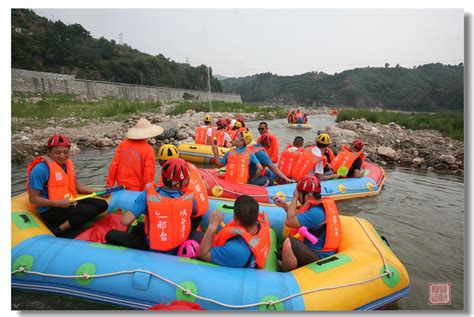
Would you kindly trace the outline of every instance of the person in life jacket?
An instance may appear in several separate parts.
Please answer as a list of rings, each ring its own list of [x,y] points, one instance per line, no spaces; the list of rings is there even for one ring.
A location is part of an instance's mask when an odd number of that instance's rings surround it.
[[[326,159],[327,164],[324,167],[324,174],[326,175],[330,175],[334,174],[334,172],[331,167],[331,162],[335,159],[335,155],[331,148],[330,149],[331,142],[329,137],[328,135],[329,146],[327,146],[324,152],[324,155]],[[317,142],[318,138],[323,144],[327,138],[324,136],[320,138],[319,139],[320,136],[323,132],[320,130],[318,130],[316,141]]]
[[[308,115],[309,114],[305,113],[303,115],[303,121],[306,125],[307,123],[307,119]]]
[[[224,179],[232,183],[249,183],[249,181],[258,178],[261,174],[262,170],[262,166],[255,155],[246,145],[243,135],[249,133],[249,131],[239,131],[231,143],[236,147],[225,153],[222,159],[219,157],[217,145],[212,145],[215,163],[218,168],[226,166],[226,170]],[[254,164],[256,168],[254,173],[250,174],[250,164]]]
[[[295,114],[295,123],[304,123],[303,114],[300,109],[297,109],[296,113]]]
[[[291,123],[289,124],[293,123],[293,111],[289,111],[287,115],[287,119],[288,123]]]
[[[191,230],[191,217],[196,216],[196,202],[192,191],[187,189],[190,181],[189,169],[185,161],[179,158],[174,158],[165,162],[162,167],[163,187],[156,187],[153,182],[146,184],[146,189],[136,199],[130,208],[122,214],[120,221],[122,225],[129,226],[141,215],[145,214],[143,225],[136,226],[132,232],[124,232],[117,230],[110,230],[105,237],[107,243],[137,249],[158,251],[175,254],[180,244],[189,239],[201,240],[202,235]]]
[[[195,143],[198,144],[205,144],[209,145],[212,144],[212,138],[213,130],[214,130],[212,126],[212,118],[210,115],[206,115],[203,119],[205,125],[201,125],[198,127],[196,129]]]
[[[313,176],[305,176],[299,181],[293,195],[293,199],[289,205],[277,196],[273,199],[276,205],[283,208],[287,214],[285,222],[286,227],[296,230],[304,225],[312,235],[318,238],[317,243],[313,245],[310,241],[305,238],[301,241],[292,236],[292,233],[290,229],[290,236],[285,239],[282,248],[282,271],[286,272],[311,263],[318,260],[332,255],[336,253],[341,241],[341,228],[339,214],[335,203],[332,198],[326,197],[321,199],[321,189],[319,180]],[[298,201],[302,207],[297,207]]]
[[[317,176],[319,180],[326,180],[335,179],[339,177],[339,176],[331,171],[327,173],[323,172],[326,165],[327,167],[328,162],[325,154],[331,142],[329,135],[325,133],[321,133],[315,138],[316,144],[314,145],[310,144],[305,147],[305,150],[300,157],[293,170],[293,176],[295,180],[300,180],[304,176],[308,175],[313,176]]]
[[[140,118],[134,127],[129,130],[125,136],[125,140],[120,143],[110,164],[108,174],[106,178],[106,186],[110,188],[116,184],[120,186],[123,185],[128,190],[140,191],[144,190],[146,184],[153,181],[155,177],[156,164],[154,151],[147,139],[159,135],[163,132],[163,128],[157,125],[152,125],[146,118]]]
[[[201,176],[197,167],[193,164],[187,161],[186,163],[188,167],[190,176],[189,187],[194,193],[194,197],[196,201],[196,211],[197,215],[191,219],[192,223],[192,230],[196,229],[200,223],[201,219],[201,215],[205,213],[209,209],[208,195],[205,183]],[[170,144],[165,144],[159,148],[157,153],[160,166],[163,166],[167,161],[172,159],[179,158],[179,154],[178,150],[174,145]],[[159,187],[163,187],[163,177],[161,176],[159,180]]]
[[[239,132],[247,131],[249,130],[245,127],[243,127],[242,123],[239,121],[235,121],[232,126],[232,128],[228,129],[227,132],[232,140],[234,140],[234,139]]]
[[[303,147],[304,143],[304,138],[300,136],[296,136],[292,144],[287,144],[286,149],[281,153],[280,159],[278,163],[278,167],[285,176],[289,178],[293,178],[293,169],[295,165],[299,159],[304,149]]]
[[[255,155],[259,161],[263,168],[261,176],[256,178],[249,181],[249,184],[252,184],[260,186],[268,186],[273,184],[273,180],[277,175],[281,179],[286,183],[291,183],[295,181],[287,177],[282,172],[277,165],[273,163],[268,155],[265,150],[269,148],[268,143],[272,141],[268,135],[264,135],[261,139],[260,143],[255,144],[251,144],[253,140],[252,133],[249,131],[244,132],[244,140],[247,146]],[[255,165],[251,164],[249,168],[250,168],[250,174],[253,175],[256,169]]]
[[[221,118],[217,120],[216,124],[217,126],[217,130],[214,130],[212,136],[213,140],[213,144],[216,144],[217,146],[224,147],[232,147],[232,140],[230,136],[227,131],[227,124],[226,120]]]
[[[234,206],[234,215],[233,220],[224,226],[217,235],[215,233],[225,216],[216,209],[209,216],[209,223],[201,242],[199,250],[199,258],[204,261],[210,262],[224,266],[247,268],[257,268],[262,269],[265,265],[267,257],[270,251],[270,229],[267,217],[259,213],[259,205],[255,199],[246,195],[241,195],[236,200]]]
[[[84,199],[77,202],[73,200],[80,194],[90,194],[98,191],[81,184],[77,181],[73,162],[70,158],[70,152],[71,142],[67,136],[60,134],[56,134],[49,138],[46,145],[47,151],[45,155],[36,157],[28,166],[26,187],[30,203],[36,205],[39,215],[54,234],[59,237],[69,236],[72,232],[71,228],[77,231],[88,221],[105,211],[108,207],[107,203],[104,199],[92,198]]]
[[[362,151],[364,145],[363,141],[359,140],[354,140],[350,146],[351,147],[342,146],[340,151],[331,163],[331,167],[336,173],[343,165],[348,172],[345,177],[350,178],[357,178],[362,176],[361,167],[364,161],[364,155]]]
[[[257,140],[257,143],[260,143],[262,136],[266,134],[266,135],[270,136],[272,140],[269,148],[265,150],[269,156],[272,162],[276,164],[278,163],[279,149],[278,138],[273,134],[269,132],[268,123],[266,122],[260,122],[258,127],[258,131],[260,135]]]

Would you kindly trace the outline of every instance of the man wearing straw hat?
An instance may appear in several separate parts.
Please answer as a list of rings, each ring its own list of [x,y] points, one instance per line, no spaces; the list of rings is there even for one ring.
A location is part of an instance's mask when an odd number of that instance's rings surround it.
[[[123,142],[118,147],[110,165],[108,175],[106,181],[106,186],[110,188],[114,186],[115,182],[119,186],[123,185],[128,190],[140,191],[144,190],[147,183],[154,181],[156,164],[154,151],[147,139],[159,135],[163,132],[163,128],[157,125],[152,125],[145,117],[138,120],[135,126],[128,131]]]

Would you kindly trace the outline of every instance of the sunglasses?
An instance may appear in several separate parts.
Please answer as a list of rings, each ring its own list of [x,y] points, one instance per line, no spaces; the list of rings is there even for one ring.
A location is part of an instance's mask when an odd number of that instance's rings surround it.
[[[259,131],[261,131],[265,130],[265,128],[258,128]]]

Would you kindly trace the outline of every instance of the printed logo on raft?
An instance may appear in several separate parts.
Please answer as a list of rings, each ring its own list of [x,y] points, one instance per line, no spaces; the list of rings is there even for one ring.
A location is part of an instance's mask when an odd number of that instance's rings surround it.
[[[428,300],[430,305],[451,305],[451,283],[429,283],[428,286],[429,293],[429,297]]]

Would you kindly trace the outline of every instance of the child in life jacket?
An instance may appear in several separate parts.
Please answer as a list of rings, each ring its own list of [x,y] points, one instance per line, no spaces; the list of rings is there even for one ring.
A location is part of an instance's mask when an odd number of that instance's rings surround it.
[[[158,135],[163,132],[163,128],[157,125],[153,125],[145,118],[139,119],[134,128],[130,129],[125,136],[125,140],[120,143],[110,164],[108,174],[106,180],[106,185],[109,189],[116,184],[119,186],[124,186],[128,190],[140,191],[144,190],[146,184],[153,181],[155,177],[155,172],[156,164],[154,151],[147,139]]]
[[[212,146],[216,166],[220,168],[221,167],[226,166],[226,170],[224,180],[234,183],[250,183],[250,180],[256,179],[261,176],[262,166],[255,155],[247,146],[244,139],[244,134],[250,133],[248,131],[239,131],[231,143],[236,147],[225,153],[222,159],[219,157],[217,144]],[[255,164],[255,170],[254,174],[250,174],[250,165]]]
[[[284,240],[282,251],[282,271],[286,272],[311,263],[318,260],[335,254],[340,244],[341,230],[340,221],[337,208],[333,199],[328,197],[321,199],[321,189],[319,180],[314,176],[305,176],[299,181],[293,195],[293,199],[289,205],[278,197],[273,198],[276,205],[283,208],[287,214],[285,225],[296,230],[304,225],[312,235],[318,238],[317,243],[313,245],[310,241],[305,238],[302,242],[291,235]],[[297,207],[298,201],[302,207]]]
[[[190,181],[189,169],[185,161],[179,158],[174,158],[165,162],[162,167],[162,177],[164,185],[156,188],[153,182],[147,184],[146,189],[136,199],[130,209],[123,214],[120,221],[123,225],[128,226],[142,214],[146,215],[143,227],[139,226],[131,233],[111,229],[106,235],[106,243],[144,250],[151,250],[175,254],[179,246],[188,239],[200,240],[201,233],[191,232],[191,217],[201,216],[197,212],[196,201],[191,190],[186,189]],[[194,234],[199,236],[194,238]]]
[[[205,261],[224,266],[247,268],[257,268],[262,269],[265,265],[266,260],[270,249],[270,229],[268,220],[264,215],[259,213],[259,205],[255,199],[246,195],[241,195],[236,200],[234,206],[234,216],[232,221],[227,224],[216,235],[216,232],[224,217],[218,210],[214,210],[209,216],[209,224],[201,241],[199,251],[199,258]]]
[[[46,155],[36,157],[28,166],[27,171],[27,190],[30,203],[36,205],[39,215],[44,221],[50,230],[58,237],[64,237],[71,234],[72,229],[80,229],[87,222],[103,212],[109,207],[105,200],[96,198],[89,198],[74,202],[73,198],[76,198],[80,194],[91,194],[98,191],[81,184],[77,181],[73,162],[70,158],[70,152],[71,142],[67,136],[61,134],[57,134],[50,137],[47,142],[47,150]]]

